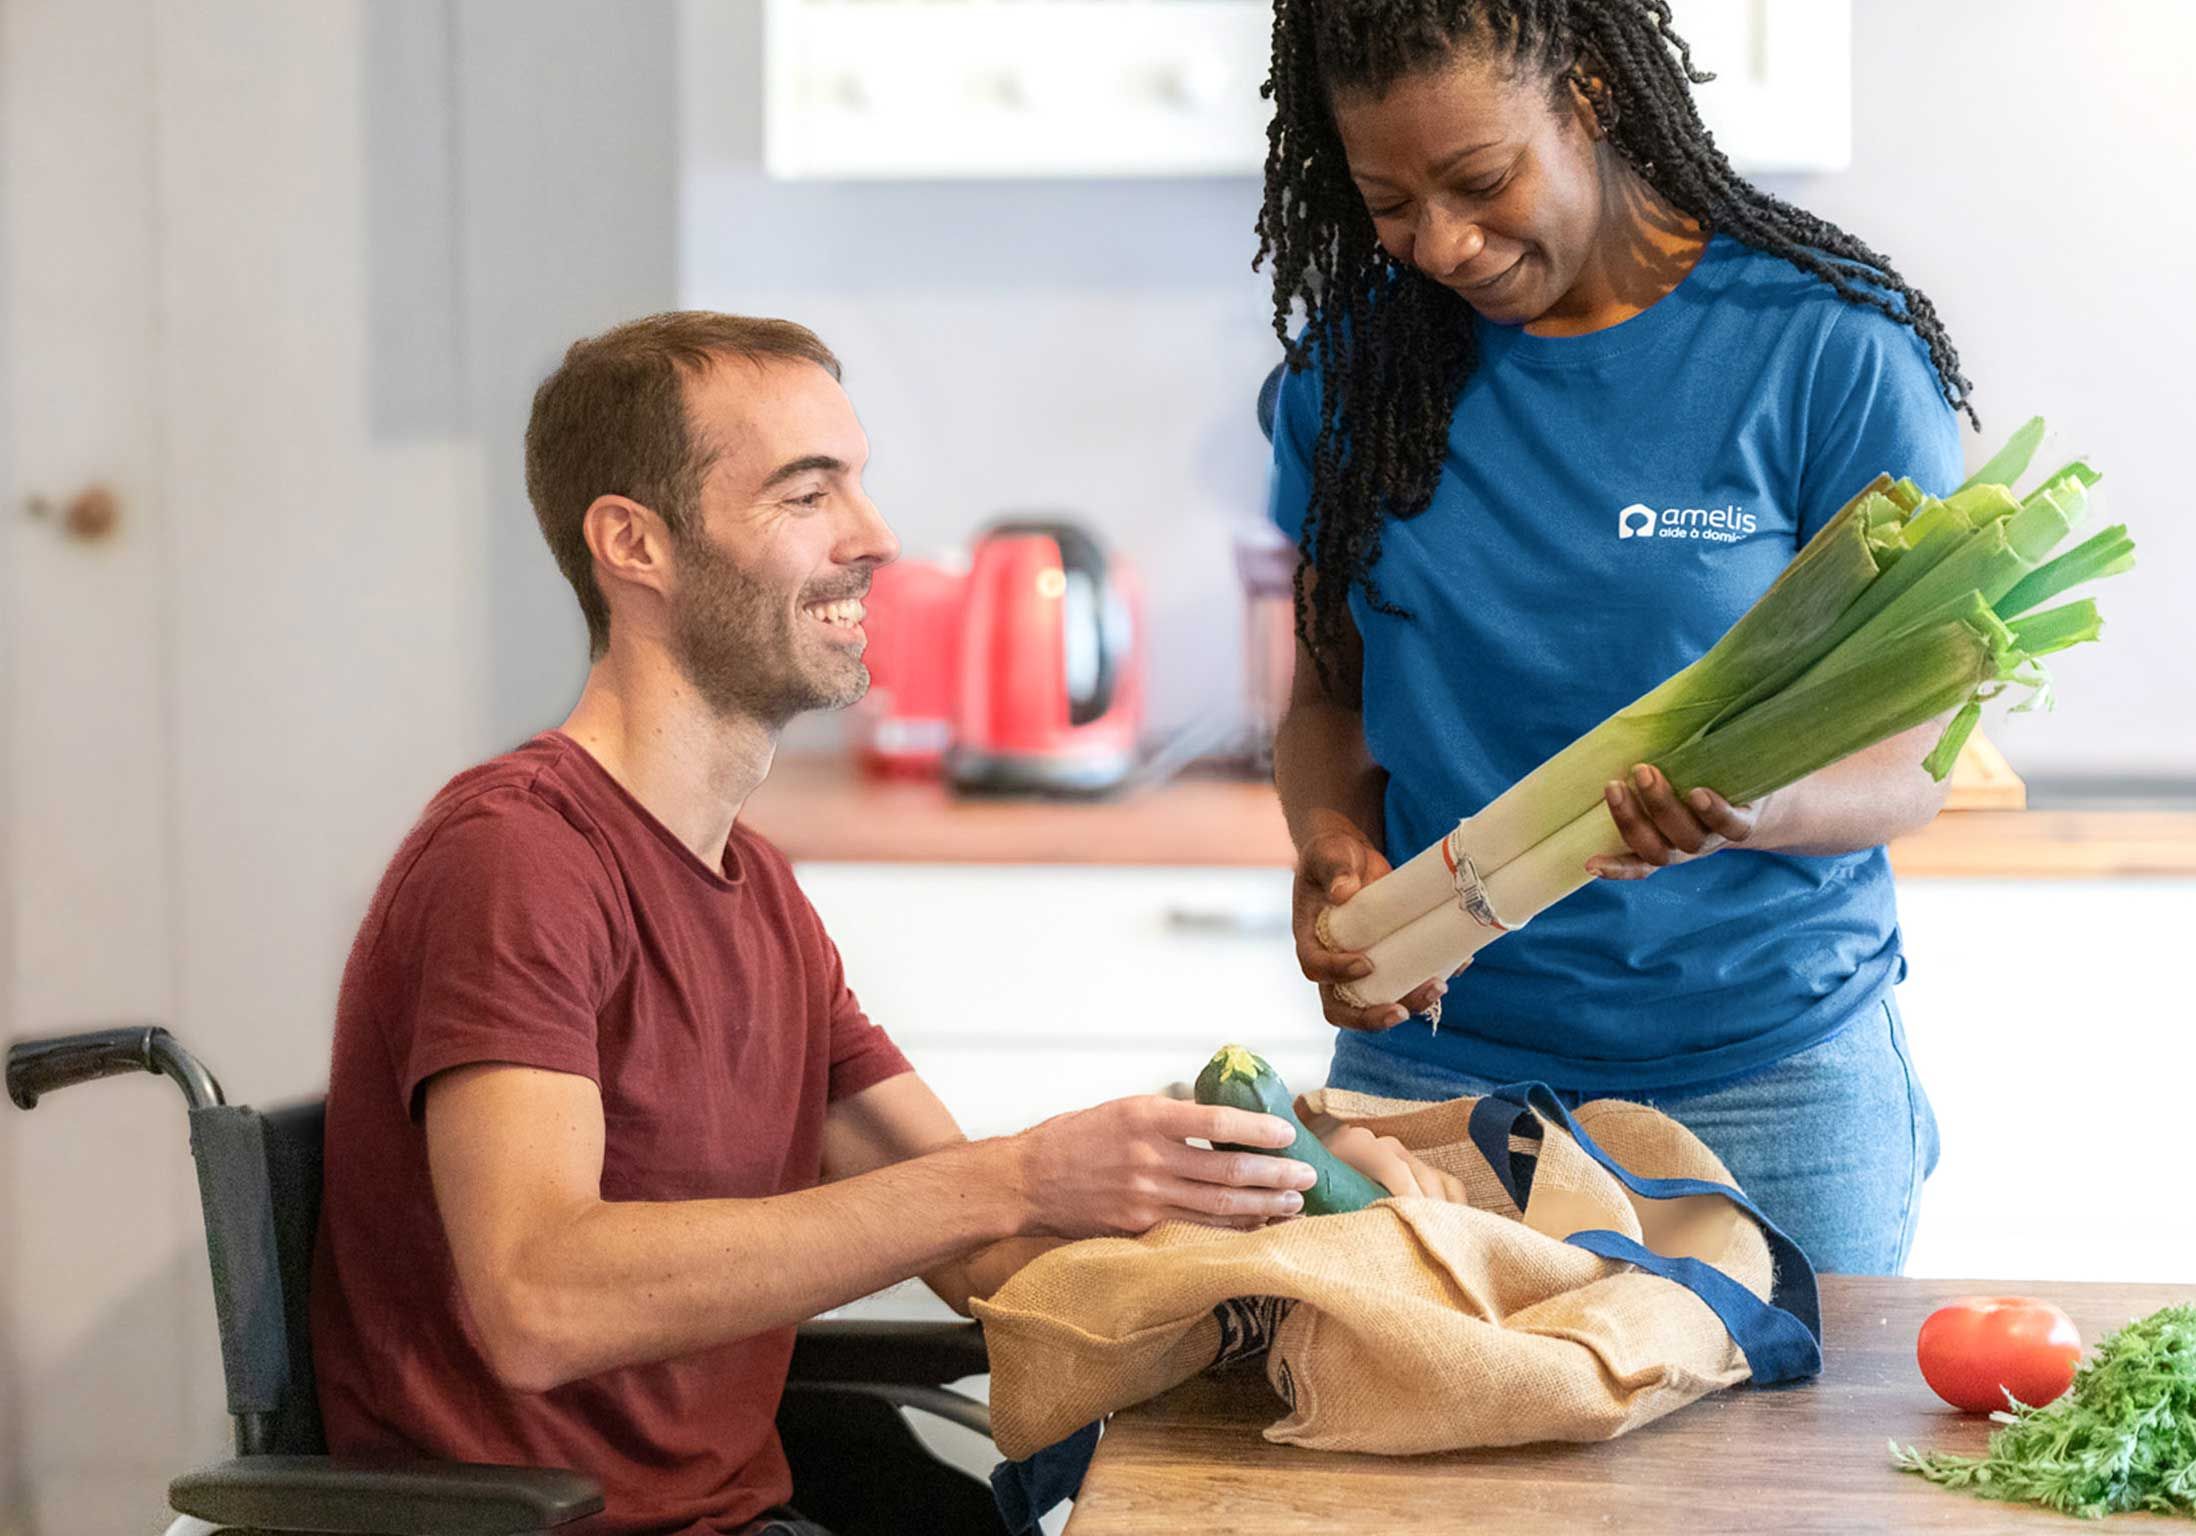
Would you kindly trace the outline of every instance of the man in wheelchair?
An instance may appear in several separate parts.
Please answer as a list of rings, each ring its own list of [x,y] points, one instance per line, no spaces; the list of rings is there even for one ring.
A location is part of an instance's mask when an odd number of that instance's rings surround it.
[[[594,660],[563,726],[457,776],[435,797],[393,858],[352,949],[340,996],[326,1124],[325,1199],[310,1296],[314,1361],[330,1450],[573,1468],[601,1481],[608,1507],[595,1529],[619,1532],[803,1531],[774,1422],[798,1321],[915,1275],[962,1312],[1050,1240],[1138,1232],[1171,1217],[1249,1226],[1295,1210],[1309,1171],[1293,1161],[1196,1149],[1190,1139],[1280,1147],[1291,1138],[1282,1121],[1150,1096],[1106,1104],[973,1144],[851,992],[836,950],[777,850],[738,822],[787,722],[803,711],[847,706],[864,693],[862,597],[897,543],[861,485],[868,445],[825,345],[799,325],[697,312],[652,316],[575,344],[537,393],[525,442],[528,489],[545,536],[587,619]]]

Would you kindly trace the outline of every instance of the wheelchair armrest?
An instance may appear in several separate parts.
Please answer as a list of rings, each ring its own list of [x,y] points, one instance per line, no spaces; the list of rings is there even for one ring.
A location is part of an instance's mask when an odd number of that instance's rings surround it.
[[[958,1321],[825,1319],[806,1322],[798,1329],[789,1371],[789,1381],[799,1384],[863,1383],[888,1385],[937,1386],[989,1372],[988,1357],[980,1323]]]
[[[526,1536],[602,1511],[605,1502],[596,1482],[571,1471],[422,1460],[357,1461],[319,1456],[262,1455],[230,1459],[176,1478],[169,1487],[174,1511],[214,1523],[265,1532],[359,1533],[363,1536]]]

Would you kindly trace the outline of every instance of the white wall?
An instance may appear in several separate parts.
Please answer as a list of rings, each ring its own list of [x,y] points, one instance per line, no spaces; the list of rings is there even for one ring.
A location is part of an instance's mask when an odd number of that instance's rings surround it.
[[[533,391],[574,339],[677,304],[677,118],[674,20],[670,0],[435,0],[453,19],[461,331],[470,425],[482,445],[486,470],[491,722],[496,743],[511,744],[564,718],[585,676],[588,643],[575,598],[549,557],[525,494],[521,445]]]
[[[1855,6],[1855,162],[1850,173],[1778,181],[1777,191],[1863,235],[1934,299],[1961,352],[1987,430],[1970,444],[1974,463],[2030,414],[2048,417],[2061,458],[2084,454],[2105,472],[2102,516],[2131,524],[2140,568],[2098,589],[2109,627],[2106,642],[2054,659],[2062,687],[2053,715],[2012,720],[1992,733],[2018,769],[2033,775],[2124,774],[2196,779],[2196,615],[2178,587],[2196,565],[2196,521],[2187,516],[2186,441],[2196,410],[2196,315],[2185,298],[2196,273],[2196,218],[2187,191],[2196,177],[2196,112],[2190,109],[2185,63],[2196,51],[2196,7],[2145,0],[1929,0],[1858,0]]]
[[[1258,188],[1250,179],[975,183],[772,183],[761,172],[760,7],[682,3],[681,302],[742,312],[786,315],[814,327],[838,353],[874,453],[867,484],[912,556],[939,553],[999,513],[1038,507],[1080,515],[1139,564],[1152,644],[1151,719],[1163,728],[1232,702],[1241,621],[1229,539],[1233,521],[1260,519],[1267,450],[1254,419],[1256,389],[1277,356],[1263,277],[1249,271]],[[828,739],[834,721],[804,722],[808,737]]]
[[[871,487],[912,553],[947,546],[999,508],[1043,503],[1083,512],[1141,564],[1151,589],[1155,725],[1171,725],[1232,702],[1240,646],[1227,530],[1262,511],[1265,453],[1251,413],[1256,385],[1278,354],[1268,330],[1265,279],[1248,271],[1260,188],[1251,180],[999,184],[773,183],[760,173],[759,24],[755,8],[685,0],[681,297],[693,304],[785,314],[816,326],[839,351],[876,454]],[[2186,185],[2196,169],[2196,121],[2175,72],[2196,46],[2196,9],[2141,0],[1856,0],[1854,166],[1840,174],[1776,180],[1774,189],[1870,239],[1933,297],[1962,351],[1988,430],[1969,444],[1977,464],[2028,414],[2049,415],[2067,452],[2089,452],[2106,471],[2108,508],[2137,525],[2143,569],[2106,589],[2110,644],[2064,658],[2058,713],[1994,728],[2015,766],[2033,774],[2196,776],[2196,692],[2178,658],[2196,647],[2196,620],[2169,577],[2196,557],[2196,526],[2180,515],[2180,445],[2195,404],[2184,359],[2196,348],[2196,318],[2179,298],[2192,270]]]

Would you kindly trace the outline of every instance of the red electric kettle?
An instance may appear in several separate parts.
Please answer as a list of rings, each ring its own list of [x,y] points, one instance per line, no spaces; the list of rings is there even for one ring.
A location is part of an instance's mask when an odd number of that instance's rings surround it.
[[[959,648],[954,741],[945,764],[950,782],[963,791],[1101,794],[1118,787],[1137,764],[1143,709],[1140,594],[1132,570],[1081,527],[1063,520],[1030,519],[1002,522],[984,531],[975,546],[965,592]]]

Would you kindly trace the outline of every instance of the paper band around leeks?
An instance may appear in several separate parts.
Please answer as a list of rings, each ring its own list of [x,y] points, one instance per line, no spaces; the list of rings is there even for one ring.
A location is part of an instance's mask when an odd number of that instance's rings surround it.
[[[1459,910],[1479,925],[1500,932],[1509,931],[1509,926],[1496,915],[1481,877],[1471,858],[1455,850],[1455,833],[1440,845],[1451,871],[1456,904]]]

